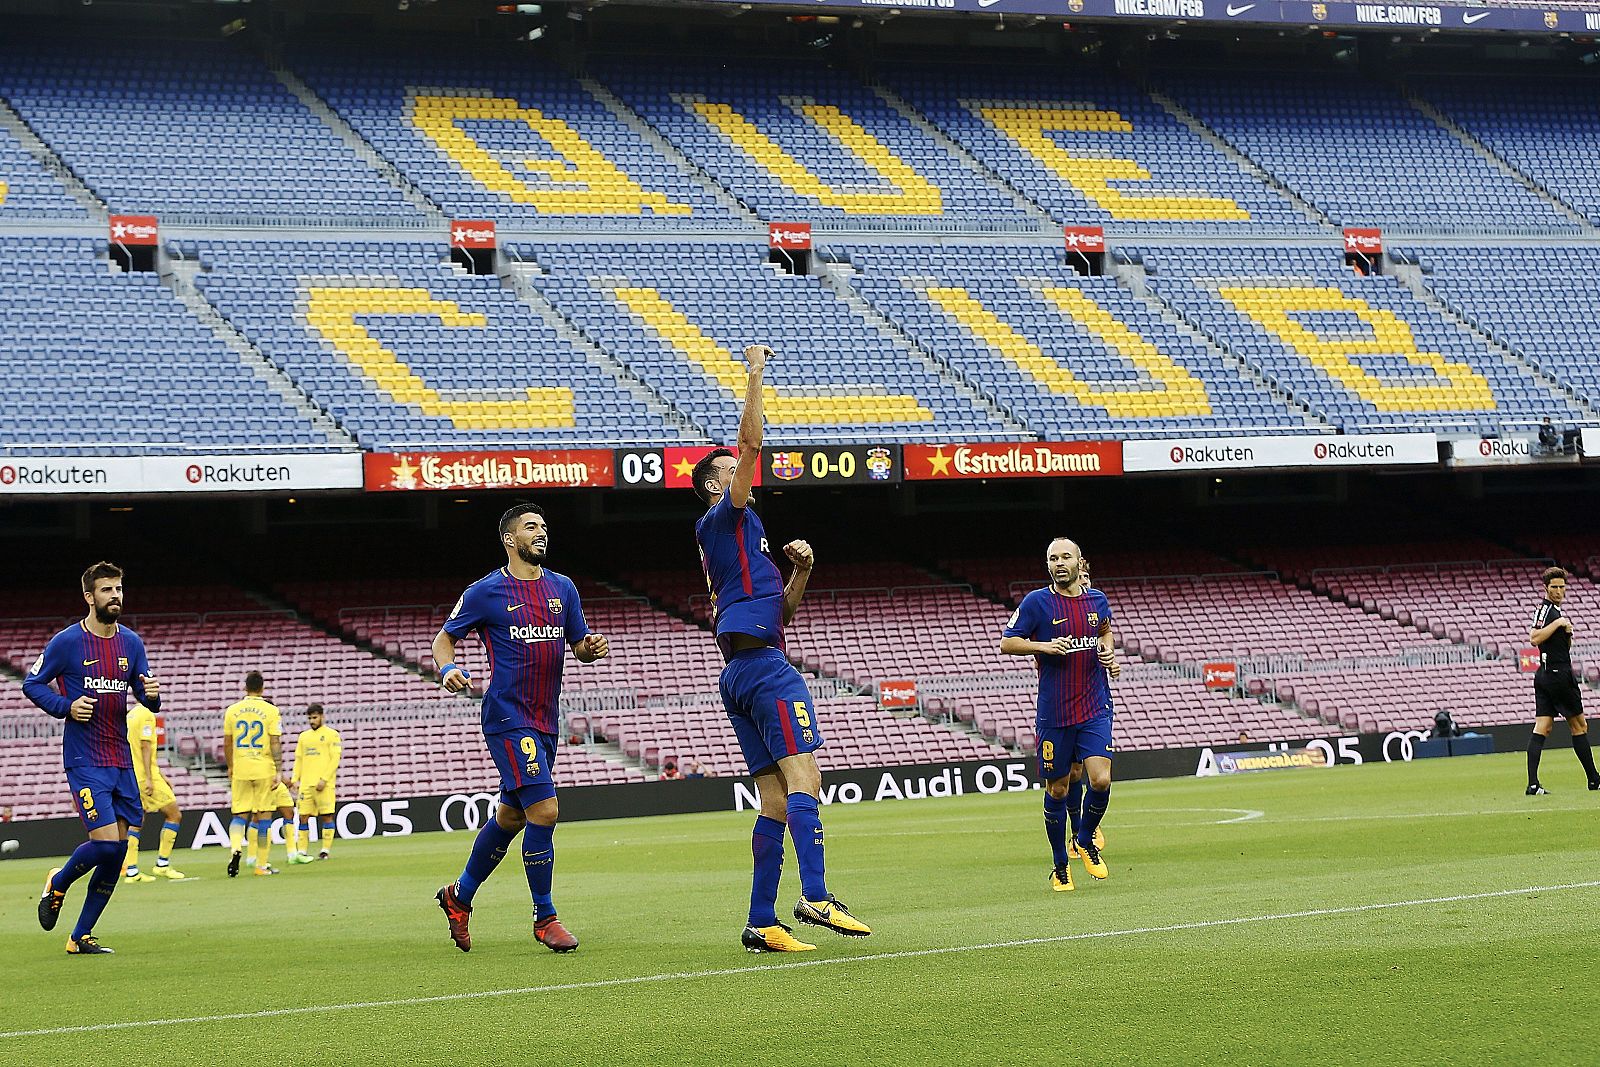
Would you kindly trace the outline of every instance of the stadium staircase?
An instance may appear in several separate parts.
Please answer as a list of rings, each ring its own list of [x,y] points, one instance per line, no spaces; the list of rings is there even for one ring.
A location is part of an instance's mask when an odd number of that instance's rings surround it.
[[[4,99],[0,97],[0,128],[10,133],[26,153],[57,181],[68,195],[79,204],[87,215],[97,220],[104,220],[108,214],[106,206],[54,151],[49,147]]]

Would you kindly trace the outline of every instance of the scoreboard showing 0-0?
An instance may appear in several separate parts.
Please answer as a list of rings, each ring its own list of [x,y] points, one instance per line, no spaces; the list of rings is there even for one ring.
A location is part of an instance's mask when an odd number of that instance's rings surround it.
[[[901,449],[899,445],[828,446],[794,447],[775,446],[764,449],[755,484],[759,486],[855,484],[894,484],[902,481]],[[617,449],[613,460],[617,488],[688,488],[692,480],[690,473],[694,464],[715,446],[711,445]]]
[[[897,483],[901,481],[901,466],[898,446],[880,445],[850,445],[852,446],[774,447],[764,451],[762,464],[764,480],[769,488],[786,484],[803,485]]]

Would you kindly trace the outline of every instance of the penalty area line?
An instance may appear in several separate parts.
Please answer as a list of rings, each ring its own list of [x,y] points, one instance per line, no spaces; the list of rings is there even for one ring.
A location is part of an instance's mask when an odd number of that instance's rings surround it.
[[[0,1039],[68,1035],[192,1024],[249,1020],[330,1012],[415,1006],[687,980],[735,976],[765,972],[874,962],[1104,939],[1116,937],[1179,932],[1300,919],[1360,914],[1387,910],[1600,888],[1599,880],[1404,900],[1227,918],[955,946],[948,946],[738,967],[677,972],[394,999],[305,1006],[199,1016],[136,1020],[25,1030],[0,1031]]]

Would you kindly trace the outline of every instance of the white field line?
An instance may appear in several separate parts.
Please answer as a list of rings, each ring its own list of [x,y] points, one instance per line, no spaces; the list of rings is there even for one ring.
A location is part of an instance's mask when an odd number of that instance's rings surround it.
[[[1325,908],[1006,941],[796,961],[773,964],[657,974],[396,999],[327,1004],[200,1016],[160,1018],[25,1030],[0,1031],[0,1040],[271,1018],[381,1008],[406,1007],[476,1000],[735,976],[769,971],[832,966],[1094,940],[1136,935],[1170,933],[1290,920],[1359,914],[1387,910],[1600,888],[1600,881],[1587,881],[1340,907]]]

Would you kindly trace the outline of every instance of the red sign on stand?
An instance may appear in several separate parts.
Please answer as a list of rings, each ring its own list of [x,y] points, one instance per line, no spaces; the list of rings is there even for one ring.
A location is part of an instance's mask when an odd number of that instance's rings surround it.
[[[1364,227],[1345,227],[1343,231],[1344,249],[1347,254],[1377,255],[1383,251],[1381,232],[1380,228]]]
[[[158,217],[151,215],[111,215],[108,220],[110,239],[112,243],[128,246],[152,247],[158,244]]]
[[[811,223],[779,223],[769,223],[769,248],[791,251],[808,250],[812,247]]]
[[[1087,253],[1103,253],[1106,249],[1103,226],[1064,226],[1065,243],[1068,251]]]
[[[452,223],[450,233],[450,244],[451,248],[492,250],[496,248],[496,226],[493,220],[461,220]]]

